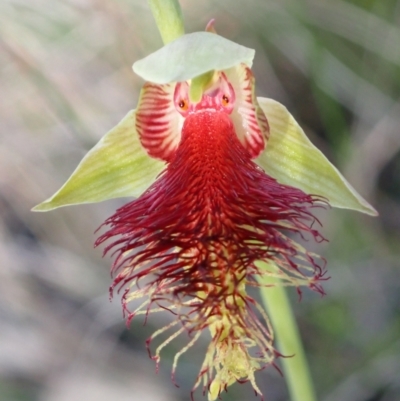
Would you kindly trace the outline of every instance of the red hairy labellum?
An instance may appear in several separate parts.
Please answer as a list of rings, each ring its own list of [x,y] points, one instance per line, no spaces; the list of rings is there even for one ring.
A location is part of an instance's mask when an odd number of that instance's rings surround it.
[[[192,340],[175,356],[174,369],[180,355],[193,345],[203,328],[210,327],[213,339],[196,383],[203,381],[205,388],[211,384],[214,368],[218,379],[217,393],[231,383],[221,378],[227,375],[224,359],[231,360],[232,367],[239,358],[242,368],[230,374],[230,380],[250,380],[258,393],[252,372],[261,368],[264,363],[272,363],[277,353],[272,347],[273,336],[267,318],[258,304],[246,294],[246,286],[260,286],[256,280],[257,275],[281,278],[284,285],[306,285],[322,293],[319,281],[324,276],[324,261],[306,250],[288,236],[294,234],[313,237],[317,241],[323,241],[322,235],[312,226],[316,220],[309,210],[325,202],[321,198],[306,194],[298,189],[278,183],[251,160],[264,148],[267,137],[268,125],[264,115],[257,117],[258,109],[253,104],[251,85],[238,92],[224,73],[220,73],[216,82],[207,89],[198,104],[190,104],[188,83],[179,83],[175,86],[148,84],[137,113],[137,126],[143,145],[151,156],[167,160],[166,168],[142,196],[120,208],[105,223],[109,229],[97,239],[96,246],[112,238],[104,252],[114,251],[115,259],[112,270],[115,279],[111,288],[124,289],[123,304],[129,320],[136,314],[146,314],[167,309],[174,311],[178,319],[156,332],[151,339],[179,324],[181,328],[158,347],[155,358],[159,360],[159,353],[163,347],[185,330],[192,334]],[[148,296],[136,310],[129,310],[128,302]],[[238,109],[243,113],[242,131],[238,133]],[[255,346],[260,358],[251,357],[247,348]],[[267,267],[260,267],[259,261],[265,262]],[[260,312],[265,324],[259,320]]]
[[[305,274],[300,265],[308,262],[315,271],[311,286],[319,289],[317,282],[323,273],[322,267],[305,251],[301,252],[297,244],[281,232],[303,233],[308,232],[318,241],[323,240],[316,229],[309,228],[315,219],[307,209],[320,200],[294,188],[283,185],[267,175],[250,159],[250,155],[239,142],[228,115],[221,111],[205,111],[190,114],[184,122],[180,144],[167,167],[156,182],[139,198],[118,209],[116,213],[104,223],[112,227],[96,241],[96,246],[112,237],[119,236],[114,242],[106,247],[105,253],[114,248],[117,256],[112,271],[116,275],[113,287],[156,274],[147,286],[162,289],[157,295],[157,301],[162,298],[172,303],[177,299],[196,296],[197,292],[207,286],[218,288],[213,296],[220,298],[224,296],[223,277],[233,271],[237,277],[260,273],[253,262],[262,260],[275,262],[289,277]],[[212,298],[204,300],[204,309],[217,300]]]

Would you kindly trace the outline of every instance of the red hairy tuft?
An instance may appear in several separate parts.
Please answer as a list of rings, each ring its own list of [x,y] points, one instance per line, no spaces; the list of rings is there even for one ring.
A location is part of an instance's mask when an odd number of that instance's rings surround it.
[[[116,256],[112,269],[115,278],[112,287],[124,288],[129,284],[143,285],[142,289],[151,295],[150,302],[167,309],[177,304],[184,305],[192,296],[197,299],[183,319],[194,329],[205,327],[209,315],[218,314],[218,309],[227,297],[236,294],[236,290],[242,281],[255,284],[254,275],[263,274],[263,270],[255,265],[255,261],[264,261],[278,267],[283,279],[288,281],[306,279],[310,287],[322,292],[318,282],[324,274],[324,261],[307,252],[286,235],[293,233],[311,235],[317,241],[324,240],[312,224],[316,221],[309,208],[324,205],[324,199],[306,194],[298,189],[278,183],[253,162],[249,153],[238,140],[229,116],[221,111],[206,110],[188,115],[184,122],[181,140],[178,147],[169,160],[166,168],[156,181],[142,196],[120,208],[104,224],[110,227],[96,242],[96,246],[110,239],[114,239],[105,249],[105,253],[113,249]],[[207,294],[202,300],[201,293]]]

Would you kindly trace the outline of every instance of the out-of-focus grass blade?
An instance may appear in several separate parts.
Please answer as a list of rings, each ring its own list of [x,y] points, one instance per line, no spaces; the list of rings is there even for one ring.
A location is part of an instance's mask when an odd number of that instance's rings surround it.
[[[318,0],[307,0],[302,4],[303,10],[301,18],[305,18],[307,22],[325,30],[331,32],[357,44],[385,59],[400,66],[400,48],[399,44],[400,34],[400,28],[397,26],[386,21],[373,13],[362,8],[354,5],[347,1],[337,0],[333,2],[322,2]],[[390,9],[390,2],[385,6]]]

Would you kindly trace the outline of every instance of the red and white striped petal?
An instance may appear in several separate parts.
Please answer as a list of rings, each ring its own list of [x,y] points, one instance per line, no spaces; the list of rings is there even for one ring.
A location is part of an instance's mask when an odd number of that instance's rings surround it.
[[[178,112],[174,104],[174,98],[175,84],[170,84],[160,85],[147,82],[142,88],[136,113],[136,127],[142,145],[151,157],[167,161],[169,161],[179,144],[181,136],[181,131],[184,119]]]
[[[250,152],[251,157],[256,158],[265,149],[266,143],[269,137],[269,125],[266,116],[258,104],[255,93],[254,77],[249,67],[244,64],[241,64],[224,71],[229,81],[233,86],[236,96],[236,100],[234,109],[231,115],[231,119],[234,124],[237,136],[246,149]]]

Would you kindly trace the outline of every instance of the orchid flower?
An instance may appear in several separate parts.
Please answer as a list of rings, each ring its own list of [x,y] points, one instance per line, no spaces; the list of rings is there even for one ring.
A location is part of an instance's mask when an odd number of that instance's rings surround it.
[[[146,80],[141,92],[137,109],[132,111],[89,152],[63,187],[34,210],[44,211],[71,204],[95,202],[121,196],[131,196],[136,198],[119,209],[102,225],[107,229],[96,241],[96,246],[107,242],[104,253],[113,252],[111,293],[122,292],[122,306],[128,322],[137,315],[150,315],[166,311],[172,311],[173,320],[155,332],[147,342],[162,338],[152,355],[158,365],[162,350],[179,335],[189,334],[189,340],[174,357],[172,372],[174,376],[180,356],[194,345],[204,331],[209,331],[211,339],[194,387],[202,386],[211,401],[235,382],[250,381],[256,393],[261,394],[254,373],[273,363],[280,354],[274,347],[274,330],[265,310],[249,293],[249,288],[273,286],[264,278],[278,280],[281,286],[306,286],[323,294],[321,282],[325,277],[325,261],[296,242],[292,235],[323,241],[313,210],[329,205],[357,210],[373,215],[375,211],[312,144],[286,108],[272,99],[256,98],[254,79],[250,66],[255,52],[214,34],[210,25],[208,31],[184,35],[134,65],[134,71]]]

